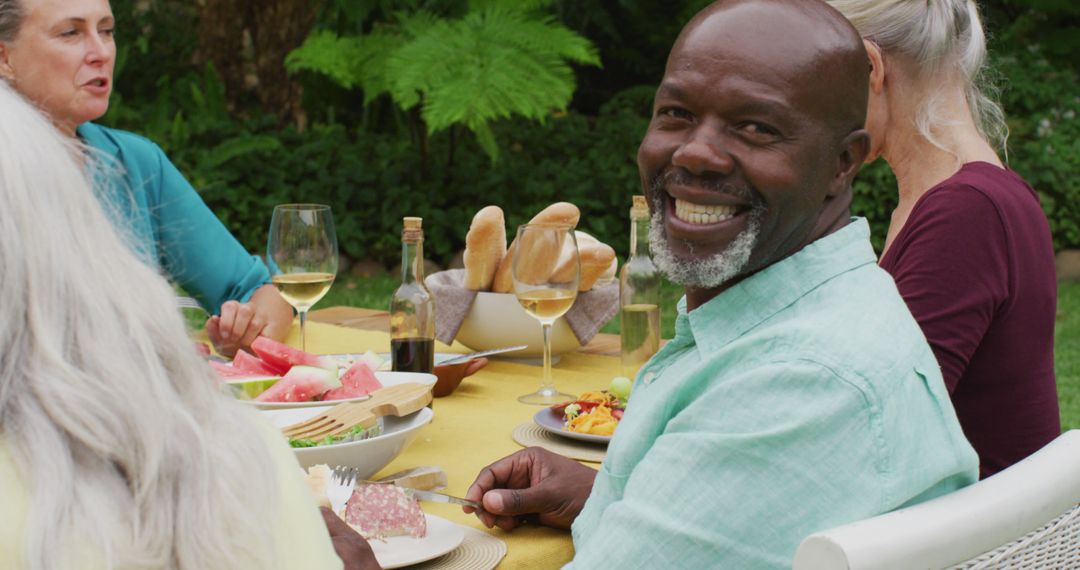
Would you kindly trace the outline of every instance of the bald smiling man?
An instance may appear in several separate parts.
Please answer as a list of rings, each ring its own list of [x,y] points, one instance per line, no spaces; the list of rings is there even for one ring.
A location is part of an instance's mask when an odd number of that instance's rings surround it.
[[[656,96],[652,120],[638,152],[639,171],[652,208],[651,246],[660,269],[685,287],[673,339],[639,372],[629,405],[599,472],[535,447],[495,462],[480,473],[466,496],[484,505],[477,514],[485,524],[511,530],[525,520],[573,530],[575,552],[571,568],[789,568],[800,539],[816,531],[882,513],[958,489],[977,480],[977,458],[960,429],[934,357],[888,275],[877,266],[866,220],[850,217],[851,182],[869,147],[863,125],[867,103],[868,61],[860,37],[842,16],[818,0],[718,1],[697,15],[682,31],[671,52]]]

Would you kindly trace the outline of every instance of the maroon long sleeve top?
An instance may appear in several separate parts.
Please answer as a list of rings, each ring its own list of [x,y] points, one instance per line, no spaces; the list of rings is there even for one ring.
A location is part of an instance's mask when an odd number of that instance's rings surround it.
[[[1036,451],[1061,432],[1053,356],[1053,341],[1057,291],[1050,228],[1034,190],[1016,173],[982,162],[973,162],[923,195],[917,202],[904,226],[879,263],[892,277],[935,353],[965,435],[979,454],[981,477],[992,475]]]

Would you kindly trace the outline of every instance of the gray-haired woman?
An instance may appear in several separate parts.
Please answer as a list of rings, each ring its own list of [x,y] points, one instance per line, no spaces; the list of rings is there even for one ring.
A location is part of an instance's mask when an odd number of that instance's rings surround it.
[[[62,569],[133,568],[223,569],[244,568],[339,568],[343,567],[290,449],[270,425],[220,392],[215,375],[192,348],[179,313],[172,309],[173,289],[149,267],[139,261],[115,231],[90,187],[83,162],[86,150],[59,132],[4,82],[0,82],[0,291],[0,568]],[[334,542],[360,552],[367,546],[358,536],[349,536],[336,521]]]
[[[987,48],[978,8],[974,0],[827,0],[853,23],[865,38],[871,62],[870,102],[867,123],[871,138],[871,160],[883,156],[897,176],[900,202],[892,215],[881,266],[889,271],[935,352],[964,431],[980,456],[982,477],[988,476],[1026,457],[1060,433],[1053,355],[1056,282],[1050,231],[1036,193],[1019,175],[1005,167],[994,148],[1004,149],[1007,132],[1002,111],[983,87]]]

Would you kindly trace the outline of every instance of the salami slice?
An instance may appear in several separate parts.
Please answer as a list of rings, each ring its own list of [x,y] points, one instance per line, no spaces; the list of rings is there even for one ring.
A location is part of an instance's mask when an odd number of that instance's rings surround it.
[[[407,494],[405,490],[392,484],[368,484],[358,483],[345,508],[344,520],[367,539],[376,538],[380,539],[395,536],[409,536],[422,539],[426,534],[426,520],[418,502]]]

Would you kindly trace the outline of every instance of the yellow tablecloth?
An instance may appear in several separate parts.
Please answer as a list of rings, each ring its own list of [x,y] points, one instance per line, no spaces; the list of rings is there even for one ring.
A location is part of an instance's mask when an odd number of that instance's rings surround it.
[[[531,420],[540,407],[517,403],[516,397],[537,389],[542,371],[540,367],[492,360],[484,369],[465,379],[452,395],[434,400],[435,415],[432,423],[424,428],[415,442],[377,476],[423,465],[435,465],[445,470],[449,479],[448,493],[462,496],[483,467],[521,448],[511,437],[513,427]],[[522,527],[511,533],[483,528],[475,516],[464,514],[459,507],[425,502],[424,510],[461,524],[486,531],[504,540],[509,551],[499,568],[558,568],[574,557],[570,533],[541,527]],[[618,358],[575,353],[566,355],[554,368],[555,385],[561,391],[576,394],[585,391],[605,388],[619,369]],[[365,331],[308,321],[307,326],[307,346],[309,353],[389,352],[389,335],[383,332]],[[437,352],[469,352],[457,343],[451,347],[437,343]],[[295,327],[287,342],[294,347],[299,345],[299,330]]]

